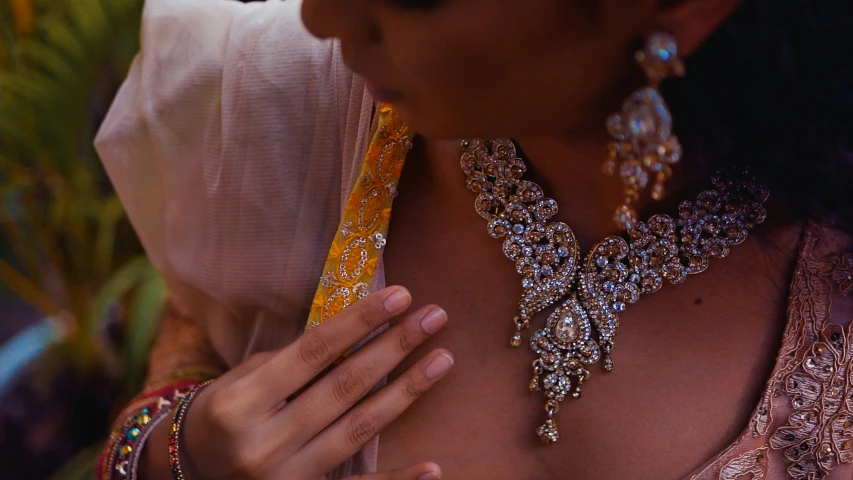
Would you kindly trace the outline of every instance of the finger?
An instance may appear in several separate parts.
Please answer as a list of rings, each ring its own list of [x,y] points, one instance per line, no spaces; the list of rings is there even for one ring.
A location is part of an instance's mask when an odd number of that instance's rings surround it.
[[[258,368],[273,357],[276,352],[263,352],[252,355],[242,363],[221,375],[214,384],[207,389],[210,392],[216,392],[223,391],[230,395],[228,392],[232,384],[238,381],[249,373]]]
[[[350,347],[406,309],[411,303],[411,294],[403,287],[390,287],[375,293],[355,303],[319,326],[308,331],[300,338],[280,351],[277,355],[235,383],[234,393],[249,391],[261,391],[261,395],[245,399],[247,410],[256,412],[266,410],[273,414],[281,406],[282,402],[309,382],[333,362],[344,354]]]
[[[420,344],[443,327],[447,321],[447,314],[437,306],[427,306],[409,315],[386,332],[329,372],[319,381],[291,402],[289,408],[280,412],[269,424],[280,432],[283,427],[293,432],[294,445],[302,445],[333,422],[360,400]]]
[[[441,478],[442,473],[440,467],[433,463],[424,463],[417,465],[411,466],[387,472],[358,475],[348,477],[343,480],[436,480]]]
[[[308,443],[297,455],[301,464],[317,467],[318,475],[330,470],[360,450],[387,425],[401,414],[422,394],[428,390],[449,371],[453,364],[453,358],[449,352],[439,348],[411,367],[399,378],[353,409]]]
[[[238,365],[221,376],[217,381],[219,384],[227,383],[231,383],[227,380],[236,380],[245,376],[253,371],[274,357],[277,352],[273,351],[268,351],[254,354],[247,359],[242,363]]]

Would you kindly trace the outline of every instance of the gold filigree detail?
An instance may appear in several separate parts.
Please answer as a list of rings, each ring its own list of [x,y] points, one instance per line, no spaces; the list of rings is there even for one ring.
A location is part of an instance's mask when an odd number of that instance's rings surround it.
[[[665,194],[664,184],[673,174],[672,166],[681,160],[682,148],[677,137],[673,132],[672,116],[662,94],[658,89],[660,83],[664,78],[684,76],[685,71],[684,62],[680,59],[676,38],[666,33],[656,33],[649,38],[644,49],[637,52],[635,58],[638,64],[646,73],[647,85],[632,93],[625,101],[620,112],[610,116],[607,121],[607,128],[613,140],[609,145],[609,155],[603,167],[605,174],[619,176],[623,184],[624,200],[614,214],[614,219],[621,228],[628,229],[633,228],[639,223],[634,205],[646,188],[651,185],[651,198],[659,202]]]
[[[377,187],[370,190],[360,202],[358,213],[358,221],[359,225],[363,231],[370,230],[375,226],[380,217],[384,199],[383,200],[382,188]]]
[[[349,240],[340,256],[338,260],[338,270],[339,278],[344,282],[351,282],[360,277],[364,271],[367,265],[368,257],[367,241],[364,237],[358,236]]]
[[[853,463],[853,453],[850,448],[853,435],[853,388],[851,384],[851,341],[850,330],[837,324],[828,324],[821,333],[819,340],[802,349],[794,368],[785,375],[782,387],[793,410],[786,424],[778,428],[768,442],[772,448],[782,451],[789,465],[787,469],[791,478],[817,478],[825,476],[839,465]]]
[[[377,129],[365,156],[360,174],[345,206],[338,230],[329,253],[313,303],[306,328],[312,328],[338,313],[358,299],[366,296],[385,243],[394,195],[386,194],[395,191],[407,152],[411,147],[412,133],[390,106],[382,105],[379,109],[379,121]]]
[[[333,291],[326,300],[323,309],[322,322],[341,312],[352,303],[352,293],[348,287],[339,287]]]
[[[759,480],[763,480],[767,477],[769,466],[768,447],[763,447],[758,449],[745,453],[729,461],[721,470],[719,476],[719,480],[738,480],[742,479]]]

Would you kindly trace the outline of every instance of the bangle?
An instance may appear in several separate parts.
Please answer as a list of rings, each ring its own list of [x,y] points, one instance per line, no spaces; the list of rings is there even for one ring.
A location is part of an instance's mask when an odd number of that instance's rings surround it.
[[[182,470],[180,460],[180,433],[189,407],[197,395],[206,387],[211,384],[215,380],[209,380],[201,384],[195,386],[186,393],[175,410],[170,432],[168,445],[170,470],[174,480],[185,480]]]
[[[101,480],[134,480],[139,456],[152,429],[161,421],[168,417],[173,407],[186,393],[189,389],[200,382],[191,380],[182,380],[163,385],[138,397],[125,408],[111,433],[99,462],[97,478]]]

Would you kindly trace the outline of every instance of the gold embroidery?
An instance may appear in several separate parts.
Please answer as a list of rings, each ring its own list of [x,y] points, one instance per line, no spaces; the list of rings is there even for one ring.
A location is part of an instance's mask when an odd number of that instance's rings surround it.
[[[850,255],[823,257],[817,254],[817,248],[823,237],[820,226],[811,223],[806,230],[789,297],[789,322],[785,332],[777,366],[751,422],[753,436],[763,436],[774,423],[772,414],[775,402],[786,401],[791,412],[784,424],[779,425],[769,438],[768,446],[782,454],[788,465],[786,470],[791,479],[823,479],[841,464],[853,464],[853,452],[850,447],[853,440],[853,362],[853,336],[848,328],[831,322],[831,297],[834,290],[842,294],[849,293],[848,277],[853,263]]]
[[[377,187],[371,190],[367,193],[366,197],[361,200],[358,215],[359,224],[362,230],[369,230],[373,228],[380,217],[382,207],[383,199],[382,189]]]
[[[338,270],[339,278],[345,282],[351,282],[361,276],[365,269],[368,259],[367,240],[363,237],[355,237],[347,243],[338,261]]]
[[[729,461],[721,470],[719,476],[719,480],[739,480],[737,479],[763,480],[767,477],[769,462],[769,458],[767,454],[767,447],[764,447],[748,452]]]
[[[833,273],[833,279],[837,284],[839,289],[842,294],[848,294],[853,292],[853,254],[845,254],[838,263]]]
[[[828,478],[849,478],[853,469],[853,326],[847,325],[850,318],[850,302],[844,303],[844,312],[832,312],[833,297],[851,293],[853,286],[848,277],[853,276],[853,254],[838,255],[853,246],[853,237],[846,231],[836,229],[831,222],[811,221],[805,226],[788,299],[788,319],[774,370],[752,418],[749,429],[726,451],[694,474],[691,480],[731,479],[750,480],[757,478],[785,478],[793,480],[824,480]],[[748,449],[759,446],[765,451],[767,464],[760,475],[750,470]]]
[[[823,478],[840,464],[853,462],[853,453],[849,448],[853,435],[853,386],[850,382],[851,346],[852,339],[848,329],[835,324],[828,324],[822,332],[820,340],[803,349],[796,369],[787,375],[783,387],[793,410],[786,424],[777,429],[769,442],[771,447],[782,451],[789,464],[788,473],[793,478]]]
[[[333,290],[324,303],[322,319],[329,318],[341,312],[352,303],[352,295],[350,289],[347,287],[338,287],[337,289]]]
[[[330,318],[369,293],[368,287],[378,264],[387,233],[393,199],[406,154],[411,147],[412,132],[389,106],[380,106],[377,130],[366,153],[359,178],[347,201],[338,230],[327,258],[323,274],[314,299],[306,328],[312,328]]]

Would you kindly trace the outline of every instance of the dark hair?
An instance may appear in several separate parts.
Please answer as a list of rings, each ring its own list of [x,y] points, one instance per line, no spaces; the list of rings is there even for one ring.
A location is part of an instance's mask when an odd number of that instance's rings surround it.
[[[849,226],[853,226],[853,0],[744,0],[742,6],[687,63],[687,77],[664,84],[664,91],[672,109],[677,131],[687,152],[685,161],[697,162],[705,179],[715,169],[726,164],[750,165],[770,183],[772,195],[782,195],[791,206],[806,210],[816,206],[831,213]]]

